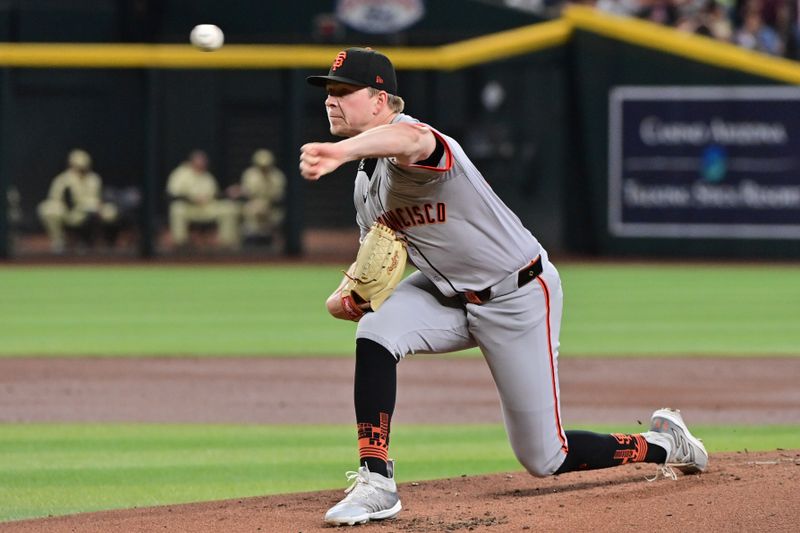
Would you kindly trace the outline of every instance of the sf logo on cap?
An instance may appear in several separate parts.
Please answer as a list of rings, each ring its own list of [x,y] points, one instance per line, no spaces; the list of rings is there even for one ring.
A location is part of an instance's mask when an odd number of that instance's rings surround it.
[[[337,56],[332,65],[331,70],[334,71],[338,68],[341,67],[347,55],[346,51],[341,51]]]

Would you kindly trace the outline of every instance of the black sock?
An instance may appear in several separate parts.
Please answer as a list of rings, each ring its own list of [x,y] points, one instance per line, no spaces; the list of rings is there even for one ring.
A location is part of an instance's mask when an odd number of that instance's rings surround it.
[[[666,450],[659,446],[649,443],[639,434],[599,434],[586,431],[571,430],[566,432],[569,451],[565,460],[556,473],[557,474],[578,470],[589,470],[606,468],[634,462],[664,463],[666,459]]]
[[[396,399],[397,375],[397,360],[389,351],[379,344],[368,339],[358,338],[356,344],[356,360],[354,386],[354,399],[358,432],[360,464],[368,467],[370,471],[388,476],[387,467],[390,425]]]

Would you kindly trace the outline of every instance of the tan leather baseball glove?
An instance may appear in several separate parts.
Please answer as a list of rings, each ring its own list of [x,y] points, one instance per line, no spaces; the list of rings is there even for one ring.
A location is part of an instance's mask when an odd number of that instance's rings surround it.
[[[369,303],[369,310],[376,311],[392,293],[403,277],[407,260],[407,254],[404,242],[398,238],[395,232],[386,226],[376,222],[364,238],[359,249],[354,267],[348,276],[349,280],[341,291],[343,304],[346,308],[361,307],[361,304]]]

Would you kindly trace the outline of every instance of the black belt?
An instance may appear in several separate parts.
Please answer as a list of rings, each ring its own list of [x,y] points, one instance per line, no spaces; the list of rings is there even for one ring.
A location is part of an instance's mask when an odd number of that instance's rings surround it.
[[[517,288],[521,288],[535,278],[542,274],[543,270],[541,256],[537,256],[532,262],[522,269],[517,272]],[[479,305],[488,302],[492,297],[492,291],[493,287],[489,287],[479,291],[467,291],[459,294],[462,301]]]

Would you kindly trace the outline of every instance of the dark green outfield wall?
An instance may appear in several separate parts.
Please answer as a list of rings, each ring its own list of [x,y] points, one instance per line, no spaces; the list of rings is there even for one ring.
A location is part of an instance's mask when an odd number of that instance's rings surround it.
[[[194,148],[208,150],[213,171],[223,186],[236,181],[255,147],[273,148],[279,163],[296,185],[289,220],[296,245],[304,228],[354,228],[351,185],[356,166],[348,165],[316,184],[305,183],[299,177],[296,164],[299,145],[310,140],[330,140],[323,108],[323,92],[306,86],[302,79],[312,71],[227,71],[181,70],[139,71],[59,69],[0,69],[1,128],[0,133],[0,181],[16,186],[22,196],[23,220],[16,232],[42,232],[35,211],[53,177],[63,166],[67,150],[77,146],[89,149],[106,184],[144,188],[153,217],[143,227],[148,234],[165,226],[166,203],[163,192],[167,174]],[[800,240],[634,238],[612,237],[608,231],[607,210],[609,91],[618,86],[779,85],[774,81],[637,46],[576,29],[569,44],[453,72],[401,70],[397,75],[408,112],[458,139],[483,171],[490,184],[550,250],[602,255],[771,258],[800,257]],[[429,2],[429,17],[420,23],[421,34],[438,37],[440,43],[481,33],[474,23],[477,15],[485,21],[483,30],[494,31],[533,22],[498,14],[481,4],[468,3],[452,28],[433,27],[432,19],[445,2]],[[135,14],[119,10],[119,2],[97,2],[102,9],[62,15],[84,20],[94,29],[87,41],[129,38]],[[11,40],[47,35],[38,33],[35,14],[53,3],[32,1],[22,10],[0,10],[0,28]],[[183,4],[176,1],[162,3],[148,29],[150,38],[175,41],[181,32],[175,15]],[[308,32],[306,11],[285,27],[284,41]],[[192,23],[211,16],[212,2],[195,2],[187,12]],[[237,30],[231,39],[256,41],[248,21],[225,21]],[[484,91],[501,86],[503,97],[497,107],[485,106]],[[0,219],[0,257],[10,250]],[[42,15],[40,22],[46,25],[56,19]],[[60,39],[78,38],[58,33]],[[152,175],[149,192],[145,178]]]
[[[567,89],[564,73],[565,49],[555,48],[536,54],[452,72],[402,70],[397,75],[408,113],[428,122],[460,141],[484,171],[489,182],[548,246],[558,247],[564,239],[561,178],[564,174]],[[302,78],[315,72],[165,70],[156,72],[155,178],[153,200],[157,226],[165,224],[166,200],[163,193],[168,173],[194,148],[208,151],[212,170],[223,187],[238,180],[254,149],[264,146],[274,150],[279,164],[296,183],[304,205],[299,220],[306,227],[351,227],[355,225],[352,203],[352,182],[356,164],[347,165],[324,180],[310,184],[299,179],[296,162],[300,143],[316,140],[335,140],[328,134],[324,108],[324,92],[300,82],[301,128],[297,142],[286,143],[292,122],[286,106],[292,95],[291,76]],[[35,205],[45,197],[50,180],[63,168],[67,152],[74,147],[86,148],[92,154],[95,168],[108,186],[142,186],[147,167],[145,152],[151,133],[146,120],[148,85],[152,80],[145,71],[16,69],[0,72],[0,82],[6,84],[6,158],[8,181],[22,193],[23,232],[39,231]],[[497,83],[505,93],[501,103],[490,111],[482,104],[483,89]]]

